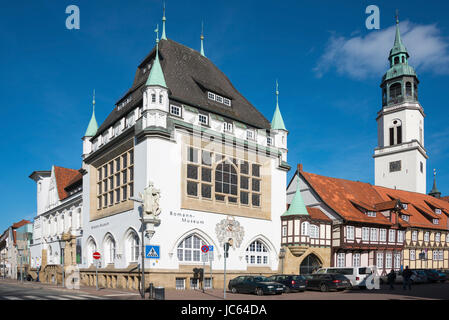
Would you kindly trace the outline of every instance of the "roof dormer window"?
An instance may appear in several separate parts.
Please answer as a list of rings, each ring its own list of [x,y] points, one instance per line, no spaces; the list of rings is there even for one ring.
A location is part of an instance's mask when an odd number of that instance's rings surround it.
[[[118,111],[120,110],[132,101],[132,99],[133,98],[129,97],[127,99],[123,101],[119,104],[118,103],[117,110]]]
[[[437,214],[441,214],[441,209],[437,208],[435,208],[435,213]]]
[[[231,100],[227,98],[225,98],[219,95],[212,92],[208,92],[208,99],[211,100],[212,100],[230,107],[231,105]]]
[[[404,203],[402,203],[402,208],[405,210],[409,209],[408,208],[408,204]]]
[[[432,222],[433,220],[433,224],[438,225],[439,223],[439,219],[433,219]]]
[[[401,217],[403,220],[408,222],[409,220],[409,216],[407,215],[401,215]]]
[[[367,216],[372,217],[376,217],[376,212],[372,211],[367,211],[366,214]]]

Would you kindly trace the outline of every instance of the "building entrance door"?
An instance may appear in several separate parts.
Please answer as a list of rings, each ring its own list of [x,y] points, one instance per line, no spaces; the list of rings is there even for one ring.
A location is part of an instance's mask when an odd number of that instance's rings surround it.
[[[312,273],[318,269],[322,267],[322,263],[318,257],[315,254],[311,253],[303,259],[299,269],[300,274],[308,274]]]

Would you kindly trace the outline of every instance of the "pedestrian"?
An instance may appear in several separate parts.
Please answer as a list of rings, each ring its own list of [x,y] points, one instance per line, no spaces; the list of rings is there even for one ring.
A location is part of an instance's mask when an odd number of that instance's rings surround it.
[[[390,290],[394,290],[394,285],[396,278],[396,274],[394,270],[395,269],[391,269],[391,270],[387,277]]]
[[[410,291],[411,289],[411,277],[413,273],[412,272],[407,265],[405,269],[403,272],[403,289],[406,290],[407,285],[409,289]]]

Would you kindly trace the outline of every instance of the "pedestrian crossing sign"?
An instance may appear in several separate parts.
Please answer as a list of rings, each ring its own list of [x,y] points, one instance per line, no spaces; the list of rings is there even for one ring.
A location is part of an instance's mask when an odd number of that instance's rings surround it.
[[[147,259],[160,259],[160,246],[158,245],[146,245],[145,248],[145,255]]]

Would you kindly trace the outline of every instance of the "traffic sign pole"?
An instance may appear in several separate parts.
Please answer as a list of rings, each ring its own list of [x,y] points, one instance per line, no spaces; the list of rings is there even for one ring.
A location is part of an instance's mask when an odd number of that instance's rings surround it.
[[[96,290],[99,290],[98,285],[98,260],[96,263]]]
[[[224,254],[224,299],[226,299],[226,251]]]
[[[99,290],[98,285],[98,265],[100,262],[101,254],[98,252],[94,252],[93,255],[94,260],[95,258],[96,274],[96,290]]]

